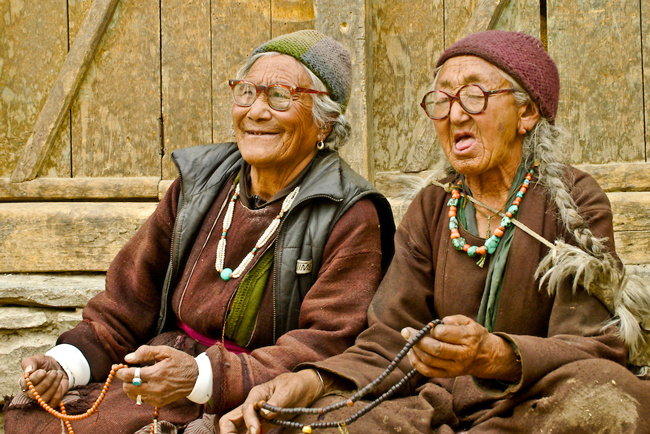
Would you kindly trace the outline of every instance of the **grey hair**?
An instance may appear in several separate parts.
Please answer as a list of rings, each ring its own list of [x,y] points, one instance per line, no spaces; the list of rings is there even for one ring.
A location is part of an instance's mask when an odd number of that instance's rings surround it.
[[[311,94],[313,100],[312,109],[312,116],[315,123],[319,128],[324,128],[328,125],[331,125],[331,131],[324,141],[325,147],[331,150],[337,150],[346,143],[350,136],[352,126],[344,114],[345,108],[340,104],[331,99],[330,95],[318,94]],[[236,75],[237,80],[245,78],[255,62],[262,56],[269,56],[283,54],[276,52],[265,52],[255,54],[248,59]],[[311,70],[301,63],[300,64],[311,78],[313,89],[321,91],[328,91],[325,85]]]

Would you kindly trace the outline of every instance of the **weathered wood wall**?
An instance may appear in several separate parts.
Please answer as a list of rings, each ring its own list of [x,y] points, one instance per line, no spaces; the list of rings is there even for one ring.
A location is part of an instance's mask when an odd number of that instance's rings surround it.
[[[593,173],[609,194],[615,213],[616,241],[623,260],[642,273],[650,274],[650,173],[648,159],[650,127],[650,8],[645,1],[562,0],[163,0],[70,0],[0,1],[0,259],[0,334],[9,344],[0,347],[0,365],[13,367],[0,375],[0,395],[13,391],[16,359],[50,345],[62,328],[73,324],[87,298],[101,288],[101,275],[66,277],[73,273],[103,273],[119,248],[144,221],[177,173],[169,157],[174,149],[205,143],[231,140],[230,93],[227,82],[254,48],[271,37],[299,29],[316,28],[342,42],[351,52],[354,66],[353,91],[348,110],[354,133],[342,153],[351,165],[389,195],[395,194],[394,178],[404,172],[426,174],[440,157],[432,124],[418,105],[423,94],[431,87],[433,64],[443,49],[469,32],[481,30],[491,22],[493,28],[523,31],[541,38],[560,69],[562,88],[558,119],[574,136],[567,159]],[[26,151],[39,119],[53,138],[45,143],[42,164]],[[78,82],[60,76],[71,52],[78,56],[96,35],[97,43],[86,61],[77,60]],[[30,314],[34,320],[17,328],[15,319]],[[48,95],[56,112],[43,117]],[[50,91],[54,87],[68,93],[69,101]],[[403,209],[396,200],[395,213],[399,217]],[[19,344],[31,339],[29,349]],[[16,184],[12,180],[37,178]]]

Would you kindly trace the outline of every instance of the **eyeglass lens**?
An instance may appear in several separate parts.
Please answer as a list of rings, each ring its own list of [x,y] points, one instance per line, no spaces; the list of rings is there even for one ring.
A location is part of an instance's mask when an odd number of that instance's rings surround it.
[[[287,88],[281,85],[270,85],[266,87],[260,86],[257,89],[254,84],[247,82],[239,82],[233,86],[233,97],[236,104],[246,107],[251,106],[257,98],[258,94],[258,89],[266,95],[269,106],[274,109],[283,111],[288,109],[291,103],[292,98],[291,91]]]
[[[488,95],[484,92],[482,88],[477,85],[466,85],[459,90],[457,97],[463,109],[469,113],[474,114],[482,112],[485,108]],[[448,116],[450,112],[452,100],[456,98],[440,90],[436,90],[427,94],[423,102],[425,110],[430,117],[434,119],[442,119]]]

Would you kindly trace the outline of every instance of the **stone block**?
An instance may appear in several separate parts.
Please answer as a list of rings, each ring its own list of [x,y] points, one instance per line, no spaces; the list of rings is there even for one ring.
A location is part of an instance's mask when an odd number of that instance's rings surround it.
[[[28,306],[42,306],[66,308],[75,308],[85,306],[89,299],[104,289],[105,275],[73,275],[5,274],[0,276],[0,306],[10,304]]]

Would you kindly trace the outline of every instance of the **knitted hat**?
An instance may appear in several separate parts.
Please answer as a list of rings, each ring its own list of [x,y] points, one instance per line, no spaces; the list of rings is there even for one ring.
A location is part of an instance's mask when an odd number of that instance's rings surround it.
[[[560,84],[557,66],[545,50],[543,45],[539,39],[523,33],[498,30],[490,30],[470,35],[458,41],[445,50],[437,61],[436,68],[450,58],[458,56],[469,55],[477,56],[491,63],[516,79],[529,94],[540,109],[542,115],[553,125],[558,108]]]
[[[288,34],[282,35],[267,42],[256,49],[252,55],[264,52],[277,52],[291,56],[303,64],[315,74],[325,85],[330,93],[331,98],[345,108],[349,98],[351,90],[352,70],[350,54],[346,48],[334,39],[314,30],[302,30]]]

